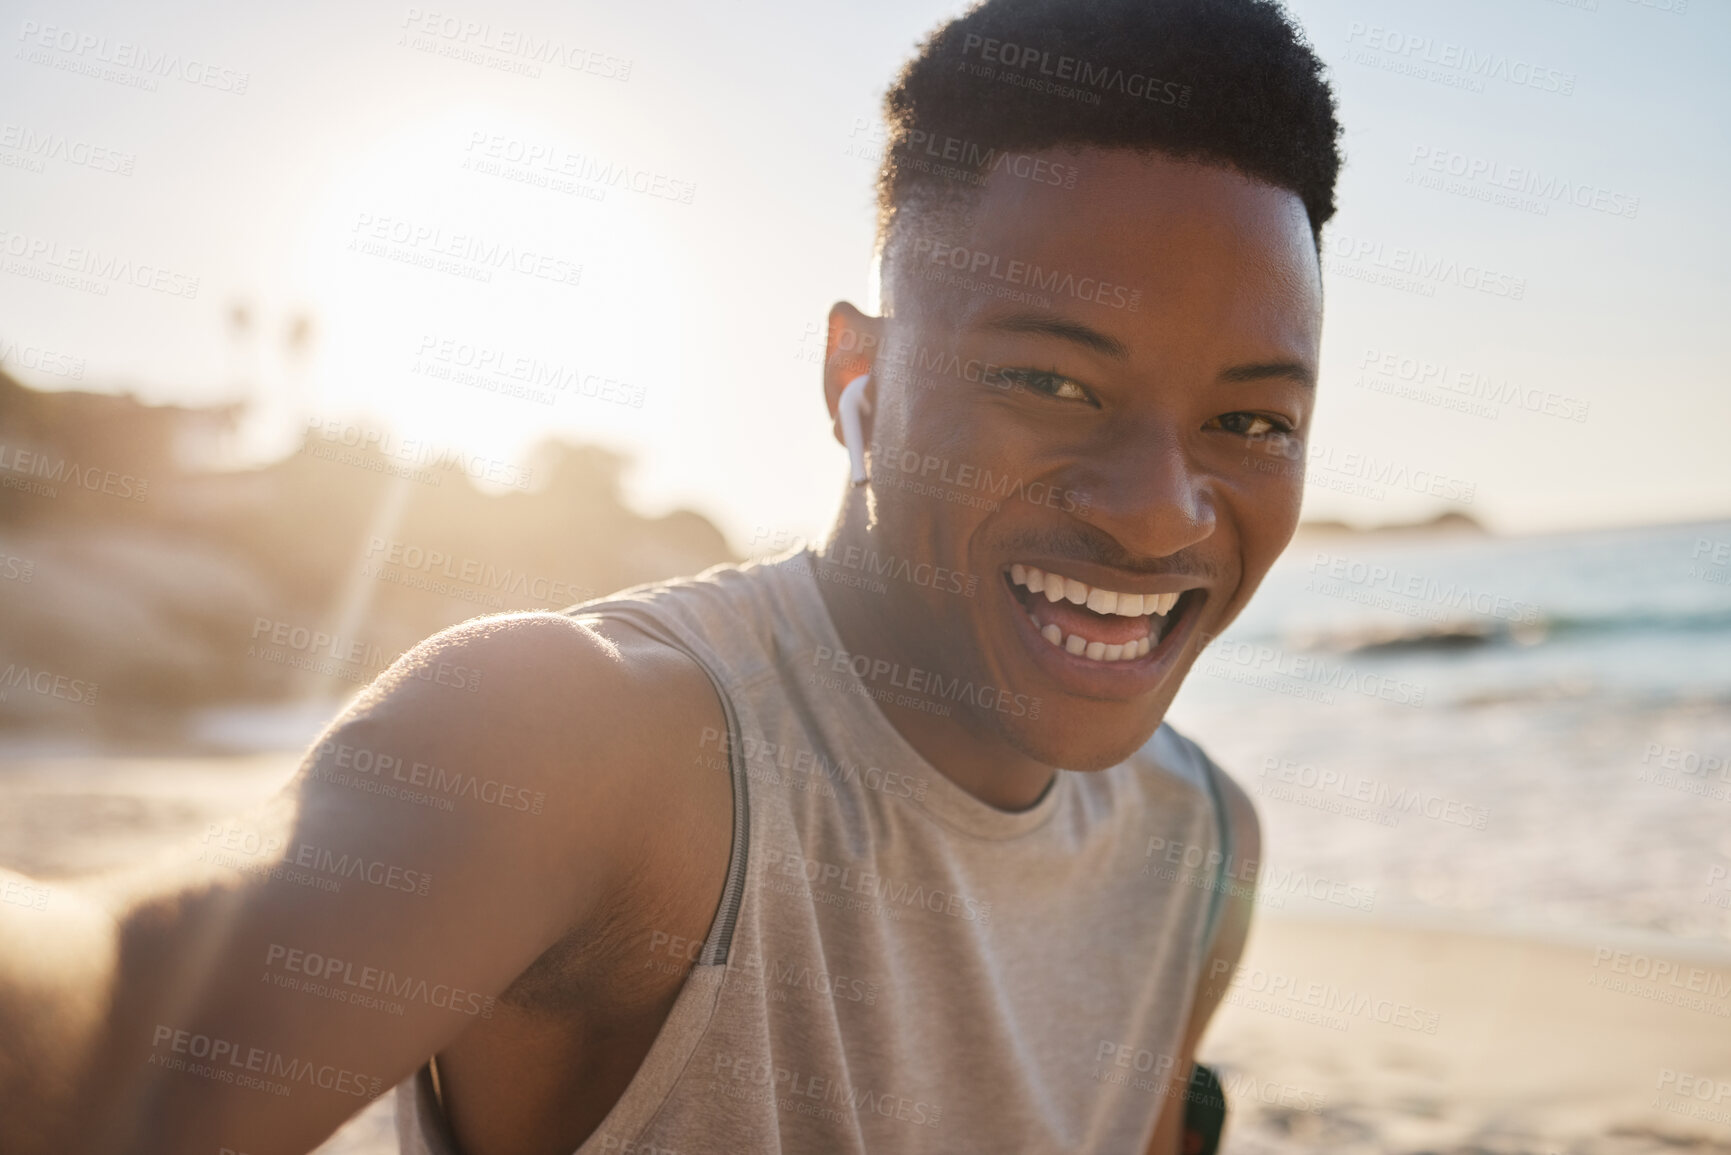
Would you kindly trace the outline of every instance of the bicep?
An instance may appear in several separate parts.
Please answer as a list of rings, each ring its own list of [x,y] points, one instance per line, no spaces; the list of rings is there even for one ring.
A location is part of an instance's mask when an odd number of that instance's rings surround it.
[[[585,918],[615,881],[627,777],[590,765],[568,736],[611,728],[608,647],[568,622],[473,628],[424,643],[389,672],[309,752],[293,783],[267,808],[213,827],[144,891],[131,891],[121,917],[108,1084],[137,1095],[125,1120],[166,1150],[230,1148],[254,1153],[305,1151],[492,1009],[495,998],[541,951]],[[459,662],[479,675],[478,687],[424,675],[428,664]],[[607,736],[597,732],[591,750],[606,752]]]

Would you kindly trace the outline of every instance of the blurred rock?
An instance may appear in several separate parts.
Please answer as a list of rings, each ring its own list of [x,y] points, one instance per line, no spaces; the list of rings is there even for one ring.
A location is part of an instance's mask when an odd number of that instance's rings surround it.
[[[221,470],[209,464],[237,409],[146,405],[127,395],[33,391],[0,373],[0,730],[69,731],[102,738],[170,736],[196,707],[330,697],[366,683],[407,647],[447,626],[481,614],[519,610],[556,610],[630,585],[690,573],[733,558],[719,530],[688,510],[649,519],[625,507],[619,489],[624,460],[600,448],[545,442],[527,465],[504,470],[510,488],[472,479],[484,472],[448,452],[433,460],[388,436],[369,446],[347,445],[313,428],[298,452],[260,469]]]

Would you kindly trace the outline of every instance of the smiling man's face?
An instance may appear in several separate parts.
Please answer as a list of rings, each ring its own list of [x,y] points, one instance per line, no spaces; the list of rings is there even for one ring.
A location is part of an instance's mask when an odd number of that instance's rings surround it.
[[[974,597],[904,581],[883,593],[880,641],[906,661],[1040,703],[1038,712],[962,709],[955,720],[1045,765],[1094,770],[1120,762],[1152,735],[1204,643],[1233,621],[1295,530],[1301,502],[1303,443],[1313,407],[1322,307],[1317,256],[1301,198],[1228,169],[1115,149],[1049,154],[1081,170],[1072,189],[996,173],[967,208],[935,211],[903,235],[886,274],[895,305],[873,371],[870,548],[979,578]]]

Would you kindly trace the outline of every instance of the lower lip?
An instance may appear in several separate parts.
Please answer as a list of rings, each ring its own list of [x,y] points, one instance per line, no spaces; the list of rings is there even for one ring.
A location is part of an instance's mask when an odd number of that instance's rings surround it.
[[[1037,664],[1055,680],[1079,696],[1121,698],[1144,695],[1163,682],[1191,634],[1206,594],[1196,591],[1189,592],[1173,612],[1180,616],[1171,622],[1147,655],[1134,659],[1109,663],[1072,654],[1046,640],[1031,620],[1028,613],[1005,580],[1003,588],[1022,640]]]

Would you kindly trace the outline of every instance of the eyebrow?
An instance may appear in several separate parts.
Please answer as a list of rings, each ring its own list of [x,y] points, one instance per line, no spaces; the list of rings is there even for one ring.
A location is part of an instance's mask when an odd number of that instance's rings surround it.
[[[1128,359],[1129,349],[1124,343],[1081,322],[1039,313],[1022,312],[1008,314],[982,322],[977,327],[983,330],[1053,337],[1118,360]],[[1219,381],[1230,383],[1242,383],[1286,378],[1308,389],[1316,386],[1316,371],[1300,361],[1282,360],[1234,366],[1220,372]]]
[[[1296,361],[1275,361],[1234,366],[1223,371],[1218,377],[1222,382],[1237,383],[1276,379],[1289,379],[1302,386],[1314,389],[1316,382],[1316,372],[1309,366]]]
[[[1119,360],[1128,358],[1128,348],[1124,343],[1085,324],[1075,321],[1038,313],[1012,313],[980,323],[978,327],[984,330],[1047,336],[1070,342],[1090,351]]]

